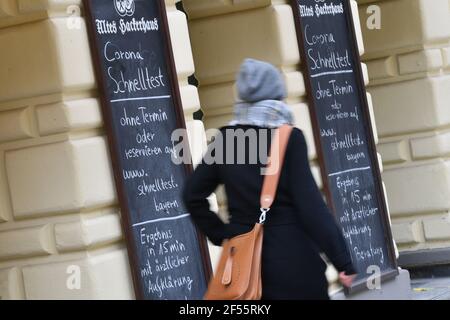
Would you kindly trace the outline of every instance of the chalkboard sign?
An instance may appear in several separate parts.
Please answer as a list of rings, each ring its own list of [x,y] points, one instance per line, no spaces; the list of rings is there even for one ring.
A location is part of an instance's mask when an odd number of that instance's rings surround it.
[[[169,34],[164,1],[156,0],[85,0],[84,4],[86,11],[91,45],[115,174],[121,209],[122,220],[137,299],[167,300],[202,299],[205,292],[210,274],[209,258],[204,237],[200,236],[182,202],[182,187],[189,170],[186,166],[173,164],[174,144],[171,139],[172,132],[178,128],[185,128]]]
[[[383,280],[398,274],[389,221],[382,185],[365,90],[349,0],[296,0],[291,3],[294,10],[299,43],[309,99],[309,104],[328,203],[333,210],[344,235],[358,273],[353,290],[365,287],[366,278],[377,269],[369,266],[378,266]]]

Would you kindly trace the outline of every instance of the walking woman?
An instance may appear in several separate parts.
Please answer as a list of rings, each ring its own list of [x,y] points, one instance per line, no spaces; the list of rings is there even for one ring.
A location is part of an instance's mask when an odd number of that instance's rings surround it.
[[[274,66],[261,61],[246,59],[242,65],[237,80],[237,87],[240,101],[235,105],[235,117],[229,125],[220,129],[223,148],[212,153],[220,160],[215,162],[203,160],[185,184],[184,195],[185,204],[195,222],[203,233],[216,245],[220,245],[224,240],[250,231],[258,220],[260,215],[259,200],[264,177],[261,173],[270,148],[271,130],[286,124],[293,125],[293,117],[289,108],[283,101],[287,95],[285,86],[280,74]],[[262,255],[262,280],[264,300],[281,299],[328,299],[328,284],[325,274],[326,266],[319,253],[323,252],[338,270],[341,283],[346,286],[350,285],[355,274],[350,255],[340,230],[325,203],[312,175],[309,164],[305,139],[301,130],[294,128],[289,139],[275,200],[265,222]],[[220,183],[224,185],[227,197],[230,221],[227,225],[211,210],[207,199]],[[238,144],[234,141],[240,132],[245,134],[243,154],[239,154]],[[255,154],[265,153],[265,158],[254,162]]]

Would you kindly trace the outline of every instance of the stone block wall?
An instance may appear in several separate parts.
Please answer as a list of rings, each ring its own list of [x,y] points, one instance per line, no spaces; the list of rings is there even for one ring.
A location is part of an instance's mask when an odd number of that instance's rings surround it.
[[[0,299],[129,299],[134,297],[120,224],[120,216],[100,109],[80,0],[2,0],[0,6]],[[367,65],[363,64],[364,77],[370,92],[368,96],[371,110],[373,100],[377,129],[374,133],[384,163],[384,178],[390,202],[394,236],[403,251],[450,246],[450,0],[357,0],[351,0],[360,51]],[[318,184],[322,185],[313,138],[298,50],[292,11],[287,0],[182,0],[183,5],[189,16],[189,29],[185,14],[175,8],[175,0],[166,0],[175,60],[194,162],[199,162],[205,147],[205,129],[223,126],[231,119],[234,101],[234,77],[242,60],[247,57],[270,61],[282,71],[288,87],[288,102],[294,110],[298,127],[304,130],[309,147],[311,164]],[[366,28],[367,6],[380,5],[382,16],[382,30],[370,30]],[[223,190],[217,193],[218,207],[214,196],[210,197],[212,206],[224,215],[226,208]],[[80,270],[81,289],[71,289],[71,276]],[[194,70],[199,83],[198,89],[187,82]],[[194,120],[193,113],[200,109],[200,101],[205,121]],[[329,281],[336,281],[336,271],[328,269]],[[220,252],[213,250],[213,264]]]
[[[450,55],[450,0],[400,0],[378,1],[358,0],[361,17],[369,17],[370,6],[377,5],[381,13],[381,29],[369,29],[362,18],[361,23],[366,50],[364,60],[368,67],[370,80],[369,89],[373,99],[375,116],[380,139],[379,150],[382,156],[385,170],[383,176],[387,189],[393,223],[393,234],[401,252],[450,247]]]
[[[0,6],[0,299],[130,299],[134,297],[126,250],[123,243],[117,199],[93,71],[86,29],[80,0],[1,0]],[[166,0],[168,16],[184,110],[193,137],[202,137],[203,127],[202,122],[193,120],[192,113],[200,108],[197,89],[187,84],[187,78],[194,70],[186,18],[175,6],[175,0]],[[81,280],[79,289],[74,278],[78,273]]]

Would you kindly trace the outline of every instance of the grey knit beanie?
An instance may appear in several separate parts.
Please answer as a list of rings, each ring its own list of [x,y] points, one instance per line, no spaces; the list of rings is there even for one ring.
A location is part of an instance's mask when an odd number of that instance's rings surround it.
[[[237,89],[240,100],[247,102],[256,102],[264,100],[284,100],[287,96],[285,84],[278,69],[269,63],[252,59],[245,59],[240,68],[237,79]]]

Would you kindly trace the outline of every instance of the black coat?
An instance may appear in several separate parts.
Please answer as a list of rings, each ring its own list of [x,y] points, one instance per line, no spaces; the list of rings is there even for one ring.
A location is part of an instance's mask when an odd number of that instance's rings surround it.
[[[263,299],[328,299],[328,285],[325,275],[326,265],[318,253],[324,252],[337,269],[351,275],[354,271],[351,258],[340,230],[326,205],[311,173],[307,153],[307,145],[302,131],[295,128],[292,132],[288,145],[276,197],[271,209],[268,214],[264,230],[262,262]],[[264,167],[263,163],[248,164],[250,147],[247,140],[245,147],[247,164],[206,164],[204,159],[186,183],[184,191],[185,204],[199,228],[214,244],[220,245],[223,240],[249,231],[258,220],[260,213],[259,199],[263,180],[260,169]],[[227,197],[230,220],[230,224],[224,224],[214,212],[210,211],[207,198],[219,184],[224,184]],[[231,149],[226,148],[227,137],[225,129],[255,129],[259,132],[266,132],[269,142],[266,150],[270,150],[270,131],[254,126],[229,126],[221,129],[224,142],[224,160]],[[257,148],[259,155],[259,138]]]

